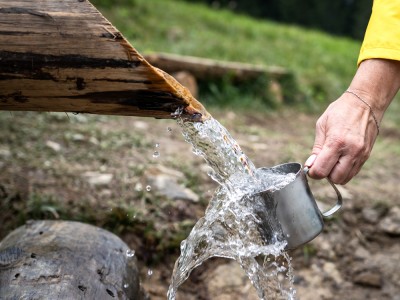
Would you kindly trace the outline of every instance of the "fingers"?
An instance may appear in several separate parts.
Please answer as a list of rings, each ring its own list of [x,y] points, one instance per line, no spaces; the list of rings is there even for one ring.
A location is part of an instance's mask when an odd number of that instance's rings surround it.
[[[361,106],[357,99],[349,98],[349,95],[344,95],[336,101],[332,103],[317,121],[315,142],[312,150],[312,154],[304,165],[310,167],[308,174],[313,178],[318,179],[329,177],[331,181],[337,184],[345,184],[360,171],[361,167],[368,158],[376,138],[376,125],[370,113],[369,107]]]
[[[356,167],[356,162],[349,157],[350,156],[346,156],[340,158],[332,169],[328,177],[333,183],[338,184],[345,184],[358,172],[359,168]]]
[[[341,155],[341,147],[334,143],[326,143],[322,148],[318,155],[316,155],[314,162],[311,167],[309,171],[310,177],[317,179],[321,179],[329,176],[338,162]],[[342,180],[341,176],[339,176]]]

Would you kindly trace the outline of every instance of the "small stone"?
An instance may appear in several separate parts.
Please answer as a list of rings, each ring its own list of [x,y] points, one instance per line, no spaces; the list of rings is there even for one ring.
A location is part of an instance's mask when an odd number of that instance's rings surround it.
[[[157,193],[170,199],[177,200],[186,200],[194,202],[199,202],[199,196],[189,189],[180,184],[179,181],[184,179],[185,175],[181,172],[170,169],[160,165],[147,170],[145,175],[146,179],[145,186],[151,186],[151,190]]]
[[[53,150],[53,151],[57,152],[61,151],[62,148],[60,144],[52,141],[47,141],[46,144],[46,146]]]
[[[231,299],[240,299],[255,300],[259,299],[255,291],[251,286],[250,282],[247,278],[244,272],[236,262],[230,262],[225,264],[215,266],[215,268],[209,272],[205,280],[205,284],[209,293],[210,299],[226,300]],[[235,297],[231,296],[235,295]]]
[[[363,247],[362,246],[358,246],[355,252],[354,253],[354,257],[360,259],[368,259],[371,255],[369,251]]]
[[[337,284],[341,284],[343,281],[341,275],[337,269],[335,264],[331,262],[325,262],[323,266],[323,271],[324,271],[326,276],[330,278]]]
[[[88,171],[90,172],[85,172],[83,175],[89,184],[94,186],[98,186],[107,185],[111,182],[113,178],[113,174],[104,173],[94,172]]]
[[[78,142],[85,141],[85,139],[86,139],[84,135],[77,133],[78,134],[73,134],[71,138],[73,139],[71,140]]]
[[[366,221],[370,223],[375,224],[378,222],[380,217],[380,213],[376,210],[372,208],[367,207],[362,210],[362,215],[365,221]]]
[[[366,270],[361,272],[353,277],[353,282],[357,284],[362,285],[379,288],[383,287],[382,286],[382,277],[380,273],[376,270]]]
[[[378,225],[378,228],[384,232],[391,235],[399,236],[400,234],[400,207],[396,206],[390,209],[389,212],[386,217],[381,220]]]
[[[133,124],[133,126],[137,129],[143,130],[147,130],[149,128],[149,124],[145,122],[141,121],[135,121]]]
[[[7,158],[11,156],[11,151],[7,148],[0,148],[0,157],[2,157]]]

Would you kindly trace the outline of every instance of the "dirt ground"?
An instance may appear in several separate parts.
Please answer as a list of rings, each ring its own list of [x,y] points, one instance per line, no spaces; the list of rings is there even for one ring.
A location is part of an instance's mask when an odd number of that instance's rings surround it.
[[[28,219],[71,219],[94,224],[114,232],[136,251],[142,276],[142,283],[151,300],[165,299],[174,262],[179,253],[179,244],[187,235],[196,220],[203,215],[206,205],[217,185],[207,176],[205,163],[192,153],[190,146],[184,141],[178,125],[172,120],[158,120],[142,118],[80,115],[57,113],[18,113],[0,112],[0,219],[3,225],[0,230],[0,240]],[[400,176],[400,129],[389,122],[384,124],[371,157],[359,175],[340,189],[344,199],[344,207],[334,218],[327,220],[323,233],[306,246],[291,252],[296,290],[298,299],[381,299],[400,299],[400,203],[398,197],[400,190],[399,180]],[[226,111],[210,111],[231,133],[257,167],[267,167],[290,161],[303,162],[308,157],[313,141],[314,126],[317,116],[286,109],[280,111],[251,114]],[[221,259],[213,259],[196,269],[178,292],[178,299],[256,299],[253,288],[236,263]],[[178,185],[191,190],[191,196],[171,199],[158,193],[148,179],[164,174],[177,177]],[[323,206],[335,202],[335,195],[326,181],[318,182],[311,180],[310,185],[316,199]],[[152,190],[145,190],[148,184]]]

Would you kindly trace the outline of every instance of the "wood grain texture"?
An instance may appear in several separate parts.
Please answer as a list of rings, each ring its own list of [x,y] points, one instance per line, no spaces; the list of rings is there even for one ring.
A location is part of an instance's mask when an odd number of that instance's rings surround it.
[[[127,41],[118,30],[107,21],[95,7],[85,0],[30,0],[18,1],[0,0],[0,110],[45,111],[57,111],[140,116],[162,118],[171,118],[179,108],[185,117],[195,121],[207,119],[208,114],[202,105],[192,96],[188,90],[167,74],[149,64]]]
[[[122,299],[130,299],[141,300],[146,298],[140,286],[136,257],[127,258],[126,251],[130,250],[125,243],[113,234],[100,228],[78,222],[62,221],[29,221],[27,224],[11,232],[0,244],[0,299]]]

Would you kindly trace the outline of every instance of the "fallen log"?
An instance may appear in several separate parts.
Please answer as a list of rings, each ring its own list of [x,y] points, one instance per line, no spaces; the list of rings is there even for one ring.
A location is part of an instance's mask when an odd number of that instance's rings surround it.
[[[186,71],[193,75],[197,79],[201,80],[220,79],[226,76],[236,81],[246,81],[266,75],[269,78],[273,80],[279,80],[284,77],[293,76],[290,72],[281,67],[275,66],[266,67],[258,65],[237,62],[223,61],[205,58],[165,53],[155,53],[151,54],[145,55],[146,60],[153,65],[169,73],[174,73],[182,71]]]
[[[135,256],[125,254],[131,251],[125,243],[113,234],[100,228],[78,222],[64,221],[29,221],[27,224],[11,232],[5,239],[0,242],[0,299],[117,299],[132,299],[139,300],[146,299],[145,294],[140,288],[139,275]]]
[[[102,114],[129,115],[162,118],[172,118],[178,110],[185,117],[194,120],[202,120],[208,116],[203,106],[191,95],[189,91],[170,76],[147,62],[128,42],[123,36],[95,7],[85,0],[30,0],[18,1],[0,0],[0,110],[33,111],[55,111]]]

